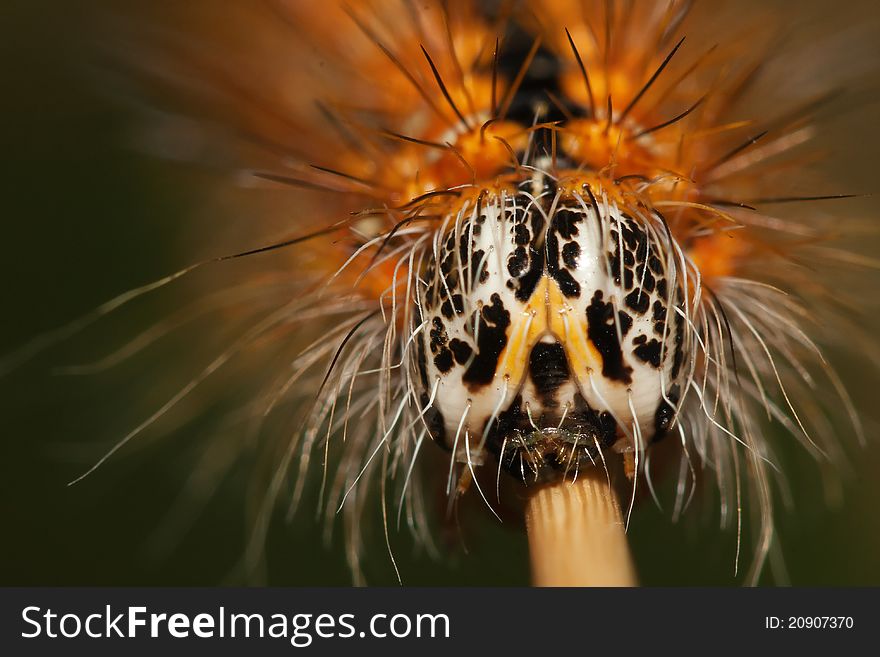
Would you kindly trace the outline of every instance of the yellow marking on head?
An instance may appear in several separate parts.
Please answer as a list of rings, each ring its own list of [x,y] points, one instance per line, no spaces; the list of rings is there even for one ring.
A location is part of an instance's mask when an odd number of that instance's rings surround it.
[[[522,312],[516,317],[511,317],[510,335],[507,344],[500,356],[496,377],[507,377],[516,384],[520,383],[524,378],[530,352],[535,343],[547,330],[546,298],[549,278],[543,276]]]
[[[541,337],[549,333],[556,337],[564,349],[572,372],[581,385],[588,385],[590,371],[602,371],[603,363],[602,356],[588,337],[586,316],[575,311],[574,307],[567,301],[556,282],[545,274],[539,282],[532,295],[519,315],[511,318],[511,326],[508,342],[500,356],[496,377],[507,377],[517,385],[525,378],[530,351]]]
[[[601,371],[603,363],[601,355],[596,348],[588,338],[588,329],[586,316],[575,312],[573,306],[567,301],[556,282],[548,279],[547,309],[549,320],[550,330],[562,344],[569,362],[570,368],[577,380],[583,384],[588,380],[589,373],[594,370]]]

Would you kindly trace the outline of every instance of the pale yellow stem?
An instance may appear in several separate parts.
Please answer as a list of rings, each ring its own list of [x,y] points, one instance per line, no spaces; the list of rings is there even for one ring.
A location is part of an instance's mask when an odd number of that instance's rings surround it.
[[[563,481],[537,489],[527,503],[526,516],[534,586],[637,586],[636,577],[625,532],[619,504],[602,471],[597,468],[595,472],[582,473],[576,482]]]

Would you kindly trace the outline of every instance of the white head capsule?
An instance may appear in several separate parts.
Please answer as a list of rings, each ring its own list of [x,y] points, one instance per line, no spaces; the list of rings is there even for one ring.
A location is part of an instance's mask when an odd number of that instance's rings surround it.
[[[665,432],[673,421],[685,364],[685,333],[680,282],[665,240],[655,226],[627,215],[586,189],[583,194],[558,192],[549,177],[525,182],[518,193],[484,196],[479,204],[464,207],[440,235],[419,293],[419,305],[425,327],[417,339],[416,364],[423,389],[421,399],[433,438],[465,461],[465,444],[470,445],[470,460],[478,462],[483,448],[496,455],[510,472],[532,479],[551,480],[607,447],[642,449]]]

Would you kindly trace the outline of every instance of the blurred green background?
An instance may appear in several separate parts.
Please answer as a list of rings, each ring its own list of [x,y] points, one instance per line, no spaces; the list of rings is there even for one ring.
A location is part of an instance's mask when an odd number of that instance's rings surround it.
[[[192,216],[206,214],[200,189],[232,182],[195,166],[154,158],[135,149],[136,113],[103,85],[92,3],[7,0],[0,15],[2,234],[0,301],[0,353],[6,353],[39,332],[60,325],[122,291],[154,279],[185,264],[183,253],[211,253],[210,246],[193,245]],[[178,522],[167,514],[177,505],[191,466],[209,443],[216,409],[186,420],[180,430],[132,445],[94,476],[71,488],[65,486],[163,397],[164,383],[147,380],[131,386],[132,370],[75,378],[52,375],[52,368],[99,355],[109,335],[119,339],[163,311],[161,298],[57,347],[0,380],[0,584],[47,585],[215,584],[244,582],[237,566],[247,534],[245,515],[247,472],[229,476],[197,513]],[[852,471],[845,476],[843,502],[830,510],[824,503],[817,469],[799,449],[783,455],[797,508],[779,514],[780,538],[790,581],[799,585],[880,585],[880,451],[876,442],[876,382],[855,354],[843,368],[875,443],[855,456]],[[675,524],[648,502],[636,511],[630,534],[642,581],[648,585],[733,584],[734,537],[697,518]],[[468,527],[466,553],[454,543],[441,563],[411,554],[404,540],[396,553],[405,584],[527,584],[528,555],[522,530],[487,521]],[[269,534],[267,582],[279,585],[348,585],[350,578],[339,539],[327,549],[307,502],[291,524],[278,517]],[[876,191],[877,106],[874,102],[831,129],[838,150],[852,154],[843,177],[856,190]],[[375,583],[394,583],[380,531],[369,539],[368,577]],[[876,21],[874,3],[848,3],[843,22]],[[156,355],[170,373],[189,347],[179,343]],[[859,208],[876,216],[879,205],[869,198]]]

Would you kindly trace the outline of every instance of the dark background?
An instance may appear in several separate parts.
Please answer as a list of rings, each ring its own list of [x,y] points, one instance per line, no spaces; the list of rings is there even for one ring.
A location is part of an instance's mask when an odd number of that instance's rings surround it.
[[[98,2],[6,1],[0,15],[0,118],[0,186],[3,228],[0,239],[0,354],[9,351],[43,330],[59,326],[116,294],[179,268],[195,254],[211,253],[212,240],[197,243],[190,218],[205,215],[204,190],[232,182],[196,166],[154,158],[137,149],[138,112],[106,88],[95,46],[102,37],[93,20]],[[105,341],[129,334],[175,300],[162,297],[56,347],[0,380],[0,584],[214,584],[246,581],[236,567],[245,539],[246,472],[233,472],[197,513],[176,523],[171,515],[194,461],[210,440],[215,409],[131,446],[95,475],[71,489],[65,486],[165,395],[166,383],[150,379],[145,363],[99,376],[72,378],[52,375],[53,367],[100,355]],[[880,451],[874,443],[854,456],[852,471],[845,476],[843,502],[831,509],[824,502],[817,468],[796,448],[783,450],[796,508],[779,514],[780,535],[790,582],[800,585],[880,585],[880,515],[875,511],[880,489]],[[629,534],[644,584],[738,584],[733,575],[735,537],[699,517],[711,501],[677,525],[648,502],[638,508]],[[471,524],[466,537],[468,554],[454,544],[440,563],[410,553],[405,540],[397,555],[405,584],[527,584],[527,553],[523,531],[487,522]],[[292,523],[275,522],[269,537],[266,580],[274,584],[349,584],[340,540],[325,549],[307,502]],[[854,190],[876,191],[876,156],[879,144],[875,102],[831,127],[830,140],[845,156],[836,175]],[[844,354],[842,370],[867,421],[869,437],[876,443],[876,392],[858,354]],[[831,13],[843,24],[877,23],[873,2],[848,3],[842,17],[826,3],[781,3],[787,11]],[[379,532],[369,540],[368,576],[380,584],[394,581]],[[154,356],[170,373],[189,348],[179,343]],[[878,203],[868,198],[852,208],[877,216]]]

